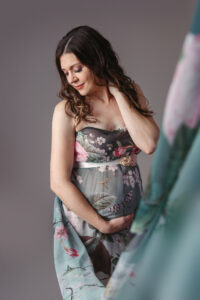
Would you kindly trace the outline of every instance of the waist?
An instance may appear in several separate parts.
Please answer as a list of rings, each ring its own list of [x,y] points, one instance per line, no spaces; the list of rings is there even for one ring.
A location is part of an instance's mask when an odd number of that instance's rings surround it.
[[[135,166],[137,163],[136,155],[132,155],[122,157],[121,158],[110,161],[100,162],[74,162],[74,163],[73,167],[84,168],[93,168],[102,166],[113,165],[119,164],[125,166]]]

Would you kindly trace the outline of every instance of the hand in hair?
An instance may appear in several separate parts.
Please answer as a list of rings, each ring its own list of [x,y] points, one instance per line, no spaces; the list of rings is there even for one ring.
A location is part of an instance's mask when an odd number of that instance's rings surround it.
[[[117,86],[110,82],[109,81],[108,88],[109,91],[114,97],[120,93],[120,92]]]

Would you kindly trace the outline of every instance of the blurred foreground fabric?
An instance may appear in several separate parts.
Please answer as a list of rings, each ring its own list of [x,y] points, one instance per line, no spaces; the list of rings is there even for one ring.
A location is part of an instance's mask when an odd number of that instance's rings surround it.
[[[191,27],[185,38],[180,56],[168,94],[158,146],[155,153],[149,180],[135,219],[132,225],[131,230],[135,235],[125,251],[121,255],[116,268],[101,298],[103,300],[130,300],[183,300],[200,299],[200,261],[199,257],[200,253],[200,161],[200,69],[200,1],[198,1]]]

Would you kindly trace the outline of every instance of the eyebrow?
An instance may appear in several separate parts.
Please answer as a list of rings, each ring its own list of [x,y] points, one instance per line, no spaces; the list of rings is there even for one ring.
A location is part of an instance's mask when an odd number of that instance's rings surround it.
[[[70,69],[77,64],[81,64],[78,62],[73,64],[72,64],[69,69]],[[62,71],[66,71],[65,67],[64,69],[63,67]]]

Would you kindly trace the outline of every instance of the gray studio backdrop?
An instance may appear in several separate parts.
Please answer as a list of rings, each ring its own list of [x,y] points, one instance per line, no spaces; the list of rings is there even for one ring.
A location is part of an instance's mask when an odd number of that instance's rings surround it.
[[[54,54],[57,42],[65,33],[73,27],[81,25],[87,25],[92,26],[101,32],[112,44],[120,59],[120,63],[130,77],[140,84],[155,113],[155,118],[160,127],[167,93],[180,52],[185,35],[188,30],[196,0],[165,0],[96,1],[92,0],[54,1],[30,1],[26,0],[12,1],[2,1],[0,11],[1,53],[0,57],[1,63],[1,94],[0,127],[1,136],[0,157],[1,186],[0,233],[1,240],[0,249],[0,300],[33,300],[37,299],[60,300],[61,296],[54,269],[52,231],[53,204],[54,196],[49,187],[49,167],[51,140],[51,120],[54,107],[59,100],[57,94],[60,84],[54,61]],[[138,157],[144,184],[146,183],[153,156],[140,153]]]

